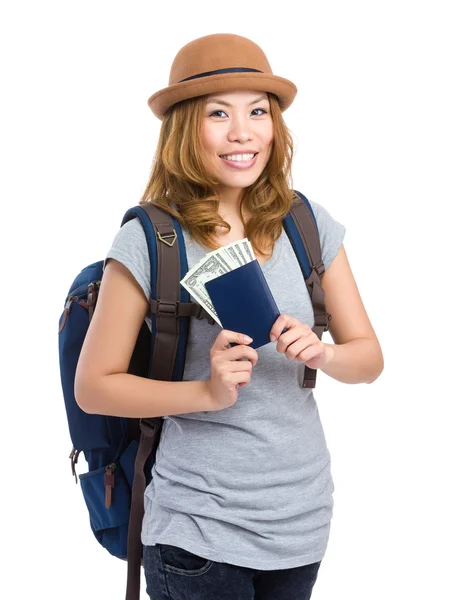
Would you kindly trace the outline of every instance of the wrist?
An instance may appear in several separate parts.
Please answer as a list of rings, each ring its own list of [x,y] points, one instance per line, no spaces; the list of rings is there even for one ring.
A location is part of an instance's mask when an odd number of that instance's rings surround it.
[[[326,367],[333,361],[335,353],[335,345],[333,344],[324,343],[325,349],[324,362],[323,367]]]
[[[202,388],[202,397],[203,401],[201,402],[205,405],[204,411],[212,411],[216,410],[216,406],[215,406],[211,389],[211,380],[200,381]]]

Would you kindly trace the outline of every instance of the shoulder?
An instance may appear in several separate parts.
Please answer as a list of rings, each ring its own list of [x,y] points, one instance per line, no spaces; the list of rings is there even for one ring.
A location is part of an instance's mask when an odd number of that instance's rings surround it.
[[[146,238],[144,230],[140,221],[138,218],[134,218],[123,225],[117,232],[113,240],[111,247],[110,252],[118,252],[129,257],[129,260],[141,262],[148,262],[149,258]]]
[[[319,202],[308,199],[317,222],[318,228],[320,229],[325,228],[335,221],[335,223],[339,222],[335,217],[336,209],[331,209],[323,204],[319,203]]]
[[[142,288],[147,298],[150,299],[150,260],[145,233],[139,218],[134,218],[123,225],[117,232],[105,259],[104,267],[109,257],[119,261],[130,271]]]
[[[133,241],[138,241],[142,242],[142,240],[146,243],[144,230],[140,221],[139,218],[133,218],[122,226],[117,232],[113,241],[113,245],[122,243],[123,244],[129,243]]]

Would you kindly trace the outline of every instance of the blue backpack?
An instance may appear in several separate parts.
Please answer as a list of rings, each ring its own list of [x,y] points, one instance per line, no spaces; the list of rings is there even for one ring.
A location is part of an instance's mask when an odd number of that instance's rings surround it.
[[[74,380],[79,356],[95,307],[103,274],[104,260],[87,265],[79,274],[70,287],[59,323],[59,360],[62,388],[73,450],[70,455],[72,473],[77,481],[75,468],[79,454],[83,451],[89,470],[79,476],[81,489],[88,509],[91,528],[98,541],[114,556],[128,560],[127,600],[139,600],[142,547],[140,538],[144,507],[144,490],[150,481],[163,421],[162,417],[140,419],[88,414],[78,406],[74,393]],[[190,318],[207,319],[212,325],[216,322],[198,303],[191,301],[189,293],[179,284],[188,270],[185,246],[181,227],[176,219],[150,202],[130,208],[124,215],[121,226],[133,218],[139,218],[146,235],[151,268],[151,308],[152,334],[144,321],[138,335],[128,371],[135,375],[162,380],[182,381],[183,376]],[[324,269],[316,220],[310,204],[304,195],[294,190],[296,194],[289,212],[283,220],[283,225],[298,259],[312,302],[315,323],[313,329],[319,339],[328,328],[331,317],[326,311],[324,293],[320,284]],[[315,388],[316,371],[305,367],[302,387]]]

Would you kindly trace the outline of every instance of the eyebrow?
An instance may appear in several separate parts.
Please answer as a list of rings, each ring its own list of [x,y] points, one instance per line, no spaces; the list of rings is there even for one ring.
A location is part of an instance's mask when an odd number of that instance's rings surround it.
[[[212,98],[207,101],[207,104],[211,104],[214,103],[223,105],[228,107],[232,107],[232,105],[225,101],[217,98]],[[267,100],[268,102],[268,98],[265,96],[260,96],[248,104],[250,105],[255,104],[263,100]]]

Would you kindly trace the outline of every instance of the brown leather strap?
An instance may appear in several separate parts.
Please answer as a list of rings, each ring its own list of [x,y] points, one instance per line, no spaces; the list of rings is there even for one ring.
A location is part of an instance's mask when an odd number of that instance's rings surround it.
[[[152,203],[142,205],[147,212],[152,223],[157,241],[158,278],[156,289],[156,298],[151,298],[151,310],[156,316],[156,331],[151,333],[154,338],[153,356],[158,358],[151,363],[150,378],[154,379],[170,381],[172,377],[179,340],[179,316],[192,316],[203,319],[206,313],[201,306],[195,303],[180,303],[180,285],[181,273],[179,249],[176,233],[170,215]],[[152,419],[140,419],[141,437],[135,464],[128,534],[128,570],[126,600],[139,600],[140,590],[140,571],[142,550],[141,537],[142,522],[144,514],[144,497],[146,481],[144,468],[147,460],[157,444],[158,436],[162,427],[162,417],[156,417]],[[213,319],[208,315],[210,322],[214,323]]]
[[[154,356],[158,356],[158,360],[154,360],[151,366],[150,378],[154,379],[170,381],[174,367],[179,338],[179,319],[174,318],[175,307],[180,304],[180,264],[179,247],[172,221],[171,216],[150,202],[142,205],[149,215],[152,222],[157,240],[158,267],[157,296],[155,300],[166,310],[160,310],[156,315],[156,334],[154,338]]]
[[[186,310],[185,303],[180,303],[180,284],[181,274],[179,248],[176,235],[170,215],[151,203],[144,203],[143,207],[147,212],[154,228],[157,244],[158,276],[156,290],[156,298],[151,298],[151,307],[156,316],[156,331],[151,333],[154,338],[153,356],[158,358],[152,361],[149,378],[153,379],[171,381],[179,340],[179,319],[175,317],[179,310]],[[144,467],[147,460],[156,444],[157,435],[162,426],[162,417],[151,419],[140,419],[141,436],[135,464],[128,532],[128,547],[127,554],[128,566],[126,600],[139,600],[140,592],[140,573],[142,549],[141,532],[144,510],[144,497],[146,482]]]
[[[326,312],[325,295],[321,285],[321,279],[325,271],[320,244],[320,239],[314,219],[309,209],[301,197],[296,196],[293,201],[290,213],[302,239],[312,270],[310,276],[306,281],[307,288],[311,299],[314,315],[314,325],[312,329],[319,339],[321,339],[324,331],[328,331],[329,323],[331,316]],[[305,366],[302,388],[314,388],[316,383],[317,370]]]
[[[127,545],[127,577],[126,600],[139,600],[140,596],[140,583],[142,546],[141,539],[141,531],[144,512],[144,496],[146,484],[145,469],[146,462],[158,440],[162,424],[162,419],[159,417],[151,419],[140,419],[141,436],[137,454],[135,461],[135,472],[133,481]]]
[[[151,298],[150,304],[151,312],[157,314],[168,314],[181,317],[186,316],[193,317],[199,319],[207,319],[210,324],[216,324],[214,318],[200,305],[194,302],[182,303],[184,302],[172,303],[166,303],[161,300],[157,301]]]

